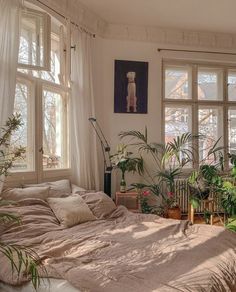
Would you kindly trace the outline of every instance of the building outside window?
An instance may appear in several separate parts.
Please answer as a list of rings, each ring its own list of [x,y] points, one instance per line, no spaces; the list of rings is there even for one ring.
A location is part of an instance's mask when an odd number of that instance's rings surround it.
[[[219,145],[225,147],[225,153],[230,152],[236,154],[236,140],[235,136],[236,130],[236,68],[229,67],[223,64],[201,63],[163,60],[163,98],[164,126],[164,138],[165,142],[171,141],[177,136],[187,132],[204,135],[205,139],[199,142],[197,160],[196,165],[205,156],[209,148],[213,146],[216,140],[220,138]],[[228,166],[228,160],[224,163]],[[209,158],[209,164],[212,158]]]

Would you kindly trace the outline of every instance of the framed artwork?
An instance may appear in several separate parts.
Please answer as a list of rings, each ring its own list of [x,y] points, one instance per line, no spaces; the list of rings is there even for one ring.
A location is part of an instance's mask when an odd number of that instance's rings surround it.
[[[119,60],[115,60],[115,69],[114,92],[114,113],[122,113],[143,114],[147,114],[148,83],[148,62],[132,61]]]

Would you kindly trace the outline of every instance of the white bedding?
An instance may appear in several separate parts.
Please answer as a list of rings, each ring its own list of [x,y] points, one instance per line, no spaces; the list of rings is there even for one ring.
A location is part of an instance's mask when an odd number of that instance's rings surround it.
[[[37,292],[79,292],[79,290],[73,287],[68,281],[61,279],[55,279],[52,278],[48,279],[41,279],[41,283],[39,289],[38,287]],[[22,286],[17,287],[8,285],[1,282],[0,283],[0,291],[3,292],[35,292],[35,290],[30,282]]]

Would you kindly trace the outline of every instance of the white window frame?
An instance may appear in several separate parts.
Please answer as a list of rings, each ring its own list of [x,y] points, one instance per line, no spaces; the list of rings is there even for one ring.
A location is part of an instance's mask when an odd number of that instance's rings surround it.
[[[42,71],[41,67],[37,68],[34,66],[27,66],[28,71],[27,73],[17,72],[17,79],[26,81],[33,85],[32,86],[33,105],[35,112],[35,119],[33,127],[34,135],[34,170],[22,171],[12,171],[6,182],[6,187],[12,187],[19,186],[26,183],[39,183],[44,181],[57,180],[71,177],[71,166],[70,143],[70,124],[71,122],[69,113],[70,103],[70,95],[71,91],[70,86],[70,54],[71,52],[70,25],[60,19],[57,20],[62,23],[59,36],[60,38],[60,68],[61,84],[54,83],[34,76],[30,70],[37,70]],[[45,170],[43,168],[43,142],[42,138],[43,130],[43,119],[42,110],[43,88],[47,88],[59,93],[65,97],[66,103],[67,119],[66,123],[67,125],[64,130],[64,133],[67,137],[68,146],[67,144],[68,168],[62,168],[58,169],[54,168]],[[51,51],[51,46],[48,46],[49,52],[49,58]],[[21,64],[17,68],[22,69]],[[51,43],[51,32],[50,35],[50,39],[49,43]],[[50,57],[49,62],[50,64]]]
[[[18,68],[34,70],[41,70],[50,71],[50,61],[51,41],[51,19],[49,15],[45,12],[40,11],[33,9],[24,7],[21,12],[21,16],[23,19],[24,15],[29,15],[33,17],[42,17],[43,21],[42,29],[43,31],[43,41],[42,39],[43,45],[43,53],[42,51],[43,58],[43,62],[42,66],[38,65],[29,64],[21,63],[18,62]],[[37,49],[36,51],[37,59],[40,59],[40,53],[41,55],[40,48],[40,36],[39,38],[40,31],[40,27],[38,26],[36,31],[37,37]]]
[[[182,60],[164,59],[163,57],[162,64],[162,129],[162,138],[163,144],[165,141],[165,106],[185,106],[187,105],[192,107],[192,133],[196,135],[198,132],[198,108],[202,106],[203,107],[221,107],[223,114],[223,132],[222,143],[224,146],[225,164],[224,166],[227,171],[229,168],[229,163],[227,155],[229,147],[228,134],[228,110],[231,108],[236,108],[236,100],[232,101],[228,100],[228,71],[232,70],[236,70],[236,66],[228,64],[212,62],[204,62],[198,61],[198,62],[186,60]],[[192,68],[192,79],[191,85],[192,99],[175,99],[165,98],[165,66],[172,67],[185,66],[189,64]],[[202,100],[198,99],[198,67],[202,68],[203,67],[215,69],[222,69],[223,79],[222,77],[223,83],[223,100]],[[199,166],[198,155],[194,159],[194,163],[193,168],[197,168]],[[194,146],[198,149],[198,145]]]

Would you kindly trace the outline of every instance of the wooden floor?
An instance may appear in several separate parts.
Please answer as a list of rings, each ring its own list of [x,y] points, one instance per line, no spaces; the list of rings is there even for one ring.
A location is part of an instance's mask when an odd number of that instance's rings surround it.
[[[224,217],[222,216],[215,215],[213,220],[214,224],[212,225],[220,226],[224,226],[223,219],[224,221]],[[203,215],[199,214],[195,214],[194,219],[194,223],[197,224],[206,224]],[[182,218],[184,220],[188,220],[187,215],[183,215]]]

